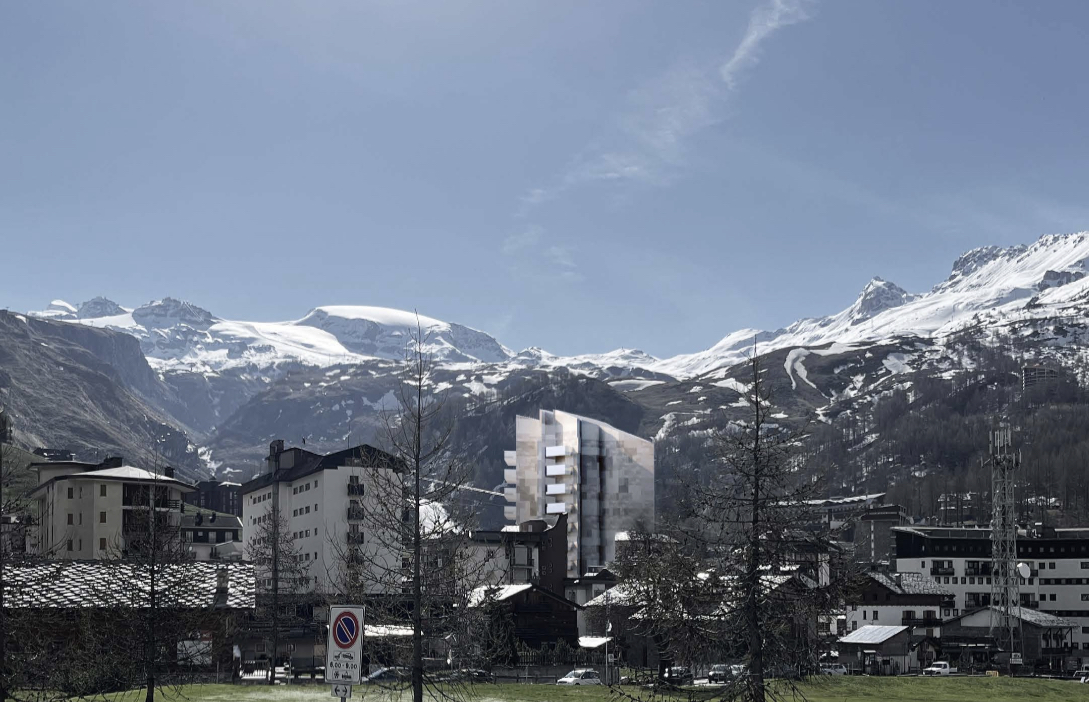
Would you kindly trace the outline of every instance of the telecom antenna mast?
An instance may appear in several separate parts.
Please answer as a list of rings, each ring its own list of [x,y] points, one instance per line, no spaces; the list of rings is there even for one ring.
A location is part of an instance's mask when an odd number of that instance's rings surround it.
[[[998,646],[1011,657],[1011,662],[1020,663],[1022,651],[1022,641],[1019,611],[1020,604],[1018,571],[1016,506],[1014,490],[1014,476],[1021,464],[1020,452],[1012,449],[1012,433],[1010,427],[1001,425],[990,434],[990,457],[992,473],[992,501],[993,505],[991,529],[992,555],[992,577],[990,634]]]

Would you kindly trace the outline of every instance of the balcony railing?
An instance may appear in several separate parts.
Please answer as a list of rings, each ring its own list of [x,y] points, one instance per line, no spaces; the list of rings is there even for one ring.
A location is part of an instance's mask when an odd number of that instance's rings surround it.
[[[951,576],[955,574],[955,569],[950,566],[935,566],[930,569],[931,576],[932,575]]]
[[[364,538],[364,534],[361,532],[349,532],[347,535],[347,542],[350,544],[363,544],[365,539]]]
[[[935,617],[912,617],[904,616],[902,619],[901,625],[911,627],[926,627],[937,628],[942,624],[941,620]]]
[[[347,507],[347,520],[354,521],[363,520],[365,512],[362,508],[356,507]]]
[[[347,486],[347,494],[350,496],[363,496],[365,493],[365,486],[362,484],[357,484],[349,483]]]

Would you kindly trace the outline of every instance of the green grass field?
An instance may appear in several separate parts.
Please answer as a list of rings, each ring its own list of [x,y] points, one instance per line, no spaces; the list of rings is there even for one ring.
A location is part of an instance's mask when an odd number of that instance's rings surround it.
[[[805,699],[814,702],[1056,702],[1068,700],[1089,700],[1089,686],[1069,681],[1034,680],[1001,678],[950,678],[946,679],[845,677],[823,679],[805,684],[800,688]],[[312,702],[331,699],[329,688],[322,685],[270,686],[252,685],[210,685],[184,687],[179,693],[162,696],[163,700],[183,700],[187,702]],[[565,702],[575,700],[582,702],[612,702],[620,698],[605,688],[569,688],[550,685],[480,685],[472,689],[478,702]],[[352,700],[373,700],[377,702],[401,702],[406,699],[357,686]],[[129,693],[111,698],[116,702],[134,702],[144,699],[142,693]],[[625,689],[633,698],[651,700],[650,696],[635,688]],[[686,694],[671,698],[677,702],[690,699]],[[655,702],[668,702],[669,698],[660,695],[654,698]],[[690,698],[694,701],[704,699],[697,693]]]

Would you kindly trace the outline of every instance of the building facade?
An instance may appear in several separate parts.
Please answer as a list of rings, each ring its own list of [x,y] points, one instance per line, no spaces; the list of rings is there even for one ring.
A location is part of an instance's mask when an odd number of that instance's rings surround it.
[[[562,514],[567,516],[566,560],[565,569],[567,578],[578,578],[614,560],[616,534],[627,531],[653,532],[655,523],[654,482],[654,444],[604,423],[561,411],[541,410],[538,417],[516,417],[516,450],[505,452],[506,518],[516,524]]]
[[[38,474],[38,486],[28,494],[34,505],[33,526],[27,530],[27,551],[32,554],[64,559],[96,559],[113,558],[124,551],[126,535],[143,531],[144,512],[153,505],[158,518],[176,526],[180,524],[182,497],[195,488],[174,478],[172,469],[166,468],[162,474],[127,465],[119,458],[110,458],[99,464],[70,461],[59,461],[31,464]]]
[[[213,480],[207,480],[196,483],[194,492],[185,495],[185,502],[199,508],[242,517],[242,501],[241,484],[236,482]]]
[[[401,563],[401,554],[387,549],[386,545],[396,540],[388,535],[380,539],[378,534],[362,529],[366,510],[374,510],[383,496],[379,494],[379,486],[393,484],[391,478],[378,479],[377,472],[393,470],[393,457],[366,444],[323,456],[295,447],[285,448],[282,440],[271,443],[265,472],[241,486],[243,510],[243,543],[249,545],[258,537],[263,523],[277,510],[286,522],[305,565],[306,579],[304,590],[316,593],[336,593],[347,554],[354,548],[366,551],[371,559],[384,559],[389,570]],[[268,586],[267,575],[258,571],[258,593]]]
[[[1020,579],[1020,606],[1071,621],[1075,624],[1070,642],[1071,656],[1081,662],[1089,661],[1089,528],[1057,529],[1020,529],[1017,540],[1017,558],[1028,566],[1030,577]],[[991,545],[989,528],[911,527],[892,528],[896,544],[896,570],[903,573],[926,574],[954,593],[952,605],[941,610],[944,620],[991,605]]]

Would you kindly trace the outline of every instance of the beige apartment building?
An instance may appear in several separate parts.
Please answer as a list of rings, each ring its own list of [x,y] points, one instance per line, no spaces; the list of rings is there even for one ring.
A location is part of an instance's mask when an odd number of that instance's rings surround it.
[[[111,458],[99,464],[71,461],[37,463],[30,466],[38,472],[38,485],[29,495],[35,506],[34,524],[27,531],[27,549],[29,553],[60,559],[99,559],[113,557],[124,550],[126,533],[139,531],[144,525],[135,523],[135,519],[146,519],[146,511],[153,503],[161,518],[180,525],[182,496],[195,488],[174,478],[172,468],[159,473],[124,464],[121,458]]]

